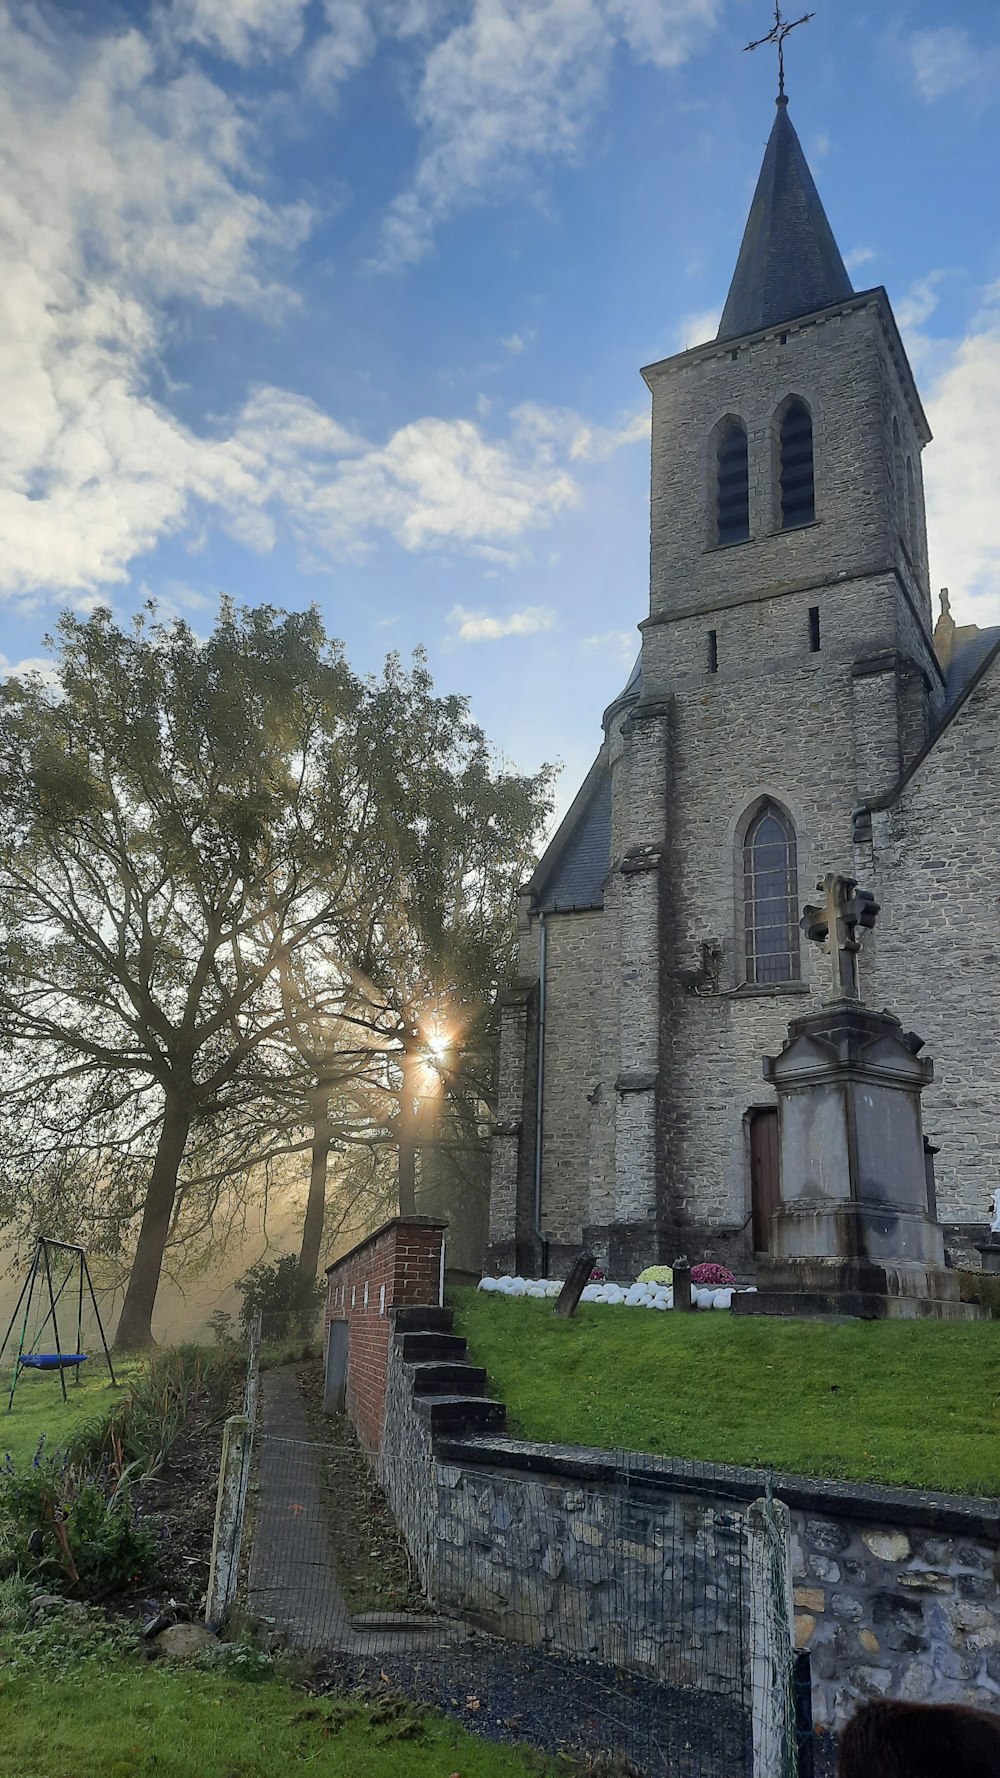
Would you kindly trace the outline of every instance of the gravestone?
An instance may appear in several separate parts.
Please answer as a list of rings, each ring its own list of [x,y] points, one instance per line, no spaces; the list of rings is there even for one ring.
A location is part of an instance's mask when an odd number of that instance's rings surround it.
[[[595,1265],[595,1258],[594,1254],[582,1253],[575,1261],[558,1297],[553,1313],[557,1318],[572,1318]]]
[[[933,1062],[921,1057],[922,1041],[889,1012],[876,1012],[861,1004],[857,970],[862,931],[873,926],[879,905],[852,880],[831,874],[818,885],[824,901],[806,908],[801,925],[809,938],[824,947],[833,998],[822,1008],[793,1021],[779,1056],[764,1058],[763,1073],[778,1096],[781,1179],[780,1201],[771,1221],[771,1253],[758,1267],[757,1292],[735,1295],[732,1309],[740,1314],[967,1319],[978,1314],[975,1306],[960,1302],[958,1275],[945,1268],[943,1236],[929,1204],[920,1094],[933,1076]]]

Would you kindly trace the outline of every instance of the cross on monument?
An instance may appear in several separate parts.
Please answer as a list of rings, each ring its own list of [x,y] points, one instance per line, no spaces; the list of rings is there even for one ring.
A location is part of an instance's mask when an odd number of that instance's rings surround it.
[[[817,890],[825,896],[822,904],[805,906],[800,926],[808,939],[823,945],[831,965],[831,983],[834,999],[860,999],[857,959],[861,946],[861,932],[874,926],[880,907],[872,893],[858,888],[857,880],[829,872],[817,885]]]
[[[785,102],[784,57],[784,44],[786,39],[794,29],[815,17],[815,13],[807,13],[793,22],[786,22],[782,17],[780,3],[776,0],[775,7],[775,25],[767,35],[745,46],[745,51],[752,51],[767,44],[773,44],[777,47],[779,68],[779,87],[778,102]]]

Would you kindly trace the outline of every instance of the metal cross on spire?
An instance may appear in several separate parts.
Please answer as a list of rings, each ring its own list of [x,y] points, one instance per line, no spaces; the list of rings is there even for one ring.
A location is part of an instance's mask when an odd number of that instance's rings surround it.
[[[775,2],[775,25],[767,35],[745,46],[745,51],[752,51],[767,44],[774,44],[778,51],[779,75],[779,102],[785,100],[784,61],[784,42],[791,32],[814,17],[815,13],[807,13],[798,19],[789,23],[783,19],[779,0]]]

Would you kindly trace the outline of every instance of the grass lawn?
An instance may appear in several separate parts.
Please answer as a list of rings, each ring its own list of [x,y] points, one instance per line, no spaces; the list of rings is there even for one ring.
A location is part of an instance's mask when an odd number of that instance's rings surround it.
[[[308,1699],[279,1681],[248,1682],[208,1673],[122,1665],[54,1677],[0,1677],[0,1775],[4,1778],[273,1778],[276,1773],[304,1770],[318,1778],[453,1778],[522,1778],[551,1769],[529,1752],[498,1747],[468,1734],[450,1720],[405,1711],[398,1719],[335,1699]]]
[[[540,1440],[643,1451],[704,1461],[768,1467],[805,1474],[991,1495],[1000,1494],[1000,1323],[850,1322],[842,1324],[743,1318],[715,1312],[684,1315],[582,1304],[574,1321],[556,1321],[549,1302],[505,1299],[469,1290],[455,1292],[456,1330],[468,1338],[472,1360],[488,1369],[492,1393],[507,1403],[511,1431]]]
[[[46,1449],[53,1451],[82,1424],[115,1401],[117,1393],[111,1389],[106,1365],[91,1358],[81,1369],[79,1385],[67,1372],[68,1402],[63,1402],[58,1373],[24,1370],[17,1384],[12,1412],[6,1412],[12,1373],[0,1369],[0,1462],[9,1450],[18,1466],[30,1462],[42,1433],[46,1435]],[[116,1375],[127,1376],[136,1368],[133,1361],[120,1372],[116,1363]]]

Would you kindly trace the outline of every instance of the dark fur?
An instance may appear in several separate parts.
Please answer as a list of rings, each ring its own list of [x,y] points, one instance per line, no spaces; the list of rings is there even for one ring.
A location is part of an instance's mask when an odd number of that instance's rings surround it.
[[[925,1705],[879,1700],[861,1708],[840,1737],[839,1778],[1000,1778],[1000,1716],[959,1705]]]

